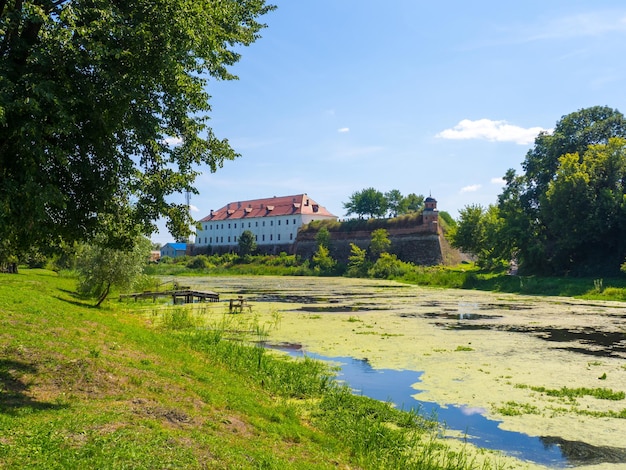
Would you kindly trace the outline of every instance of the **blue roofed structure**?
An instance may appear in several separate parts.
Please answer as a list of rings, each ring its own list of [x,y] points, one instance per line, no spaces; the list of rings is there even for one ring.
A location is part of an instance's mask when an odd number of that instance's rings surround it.
[[[160,249],[160,253],[161,257],[169,256],[173,258],[186,255],[187,245],[186,243],[167,243]]]

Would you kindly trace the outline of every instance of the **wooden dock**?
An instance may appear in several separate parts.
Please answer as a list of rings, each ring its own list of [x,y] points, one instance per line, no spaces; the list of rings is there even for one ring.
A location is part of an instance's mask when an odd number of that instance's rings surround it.
[[[139,299],[147,299],[152,298],[154,303],[158,297],[172,297],[173,304],[200,302],[219,302],[219,294],[211,291],[200,291],[189,289],[177,289],[179,290],[159,291],[145,291],[140,293],[122,294],[120,296],[120,301],[124,298],[132,298],[136,301]]]

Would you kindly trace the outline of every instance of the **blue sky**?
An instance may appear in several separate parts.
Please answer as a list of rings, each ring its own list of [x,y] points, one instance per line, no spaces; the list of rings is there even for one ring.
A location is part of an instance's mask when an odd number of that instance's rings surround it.
[[[200,194],[191,197],[192,215],[199,219],[230,202],[304,192],[342,219],[346,215],[343,206],[354,192],[371,186],[384,192],[393,189],[436,197],[439,209],[447,211],[455,218],[466,204],[494,204],[502,187],[501,179],[509,167],[521,171],[520,165],[539,130],[550,130],[562,116],[587,106],[606,105],[626,113],[626,62],[623,57],[626,41],[626,2],[564,0],[509,2],[498,1],[340,0],[273,0],[278,9],[263,18],[267,26],[258,42],[241,50],[242,60],[230,70],[240,77],[238,81],[209,82],[212,110],[209,123],[218,137],[227,139],[241,156],[213,174],[206,168],[196,181]],[[152,239],[163,244],[172,240],[164,229]]]

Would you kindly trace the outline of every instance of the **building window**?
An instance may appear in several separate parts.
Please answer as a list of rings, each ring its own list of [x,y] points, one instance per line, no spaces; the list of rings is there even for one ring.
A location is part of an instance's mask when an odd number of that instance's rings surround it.
[[[265,235],[262,235],[262,241],[265,241]]]
[[[235,222],[234,226],[235,230],[237,228],[237,224]]]
[[[230,229],[231,228],[231,224],[229,223],[228,225],[228,229]]]
[[[277,240],[280,241],[280,234],[277,234]]]
[[[207,237],[205,237],[205,238],[204,241],[205,239],[205,244],[207,244]]]
[[[251,226],[251,224],[249,221],[248,223],[248,228],[252,227]]]
[[[221,224],[221,229],[225,228],[224,227],[224,224]]]
[[[209,238],[209,243],[212,243],[212,237]]]
[[[271,233],[270,235],[270,241],[274,240],[273,239],[273,235]]]
[[[295,226],[296,223],[296,219],[293,219],[293,223]]]
[[[256,221],[255,224],[256,227],[258,227],[258,221]]]
[[[293,233],[290,233],[290,240],[293,240]]]
[[[286,225],[288,225],[289,224],[289,220],[287,219],[286,221]]]
[[[265,221],[263,221],[262,224],[263,228],[265,225]]]
[[[236,242],[237,241],[237,237],[236,236],[232,237],[234,238],[233,241]]]
[[[273,221],[270,221],[270,225],[273,226]]]
[[[223,235],[221,238],[221,243],[223,243],[224,239],[223,240]]]
[[[230,235],[229,237],[228,235],[228,240],[227,240],[230,244],[231,239]]]
[[[255,241],[258,241],[258,235],[255,235]]]

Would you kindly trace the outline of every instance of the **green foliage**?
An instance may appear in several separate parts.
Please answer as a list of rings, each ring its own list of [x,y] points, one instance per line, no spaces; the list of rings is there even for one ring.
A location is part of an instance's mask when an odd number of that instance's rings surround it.
[[[322,226],[317,233],[316,238],[316,242],[318,247],[323,245],[326,249],[330,250],[331,239],[330,234],[330,233],[327,227],[323,226]]]
[[[343,205],[347,215],[355,214],[361,218],[366,215],[370,218],[380,218],[384,216],[387,210],[387,200],[382,192],[381,192],[371,187],[356,192],[352,194],[349,201]]]
[[[370,219],[383,218],[388,211],[389,217],[394,218],[400,215],[413,213],[422,211],[424,206],[424,196],[412,193],[407,196],[403,196],[399,190],[393,189],[383,194],[383,193],[371,187],[356,192],[351,195],[350,200],[343,205],[347,212],[346,215],[354,214],[361,218],[367,215]]]
[[[319,220],[313,221],[301,227],[300,231],[304,233],[315,233],[323,228],[327,229],[331,232],[343,232],[366,231],[372,231],[376,229],[383,228],[389,230],[394,228],[413,227],[422,223],[421,213],[415,212],[410,212],[391,219],[381,219],[377,218],[363,219],[351,219],[343,221],[331,220]]]
[[[502,246],[499,242],[500,235],[504,221],[500,218],[498,207],[491,205],[486,209],[479,205],[468,205],[461,210],[458,223],[448,231],[447,236],[451,242],[452,246],[477,257],[478,263],[481,267],[491,268],[497,265],[502,261],[508,261],[510,254],[505,250],[502,254]]]
[[[186,266],[190,269],[202,270],[211,267],[211,263],[210,263],[208,258],[204,255],[198,255],[193,257],[187,262]]]
[[[384,194],[387,202],[387,209],[389,212],[390,217],[395,217],[402,212],[402,207],[403,197],[400,191],[395,189],[389,191]]]
[[[176,239],[187,234],[192,221],[186,205],[168,202],[169,196],[192,188],[200,164],[213,171],[237,155],[225,140],[218,139],[207,125],[209,108],[207,84],[212,79],[226,80],[236,78],[227,69],[239,60],[241,48],[255,42],[264,25],[257,20],[274,8],[261,0],[249,1],[223,0],[218,9],[213,2],[176,0],[112,2],[98,0],[87,2],[61,1],[0,2],[0,76],[2,80],[0,107],[0,240],[6,240],[15,254],[34,246],[55,246],[62,239],[68,242],[88,239],[95,233],[108,231],[107,223],[116,223],[129,241],[139,232],[153,233],[155,220],[163,216]]]
[[[446,225],[451,228],[456,226],[458,224],[457,223],[447,211],[438,211],[438,215],[440,220],[440,224],[443,225],[443,224],[441,224],[442,220],[445,225]]]
[[[149,258],[150,248],[150,241],[143,237],[138,237],[133,247],[125,250],[107,247],[104,236],[99,236],[95,243],[89,245],[85,244],[80,247],[77,256],[76,267],[79,279],[78,290],[81,294],[98,298],[95,306],[100,306],[110,293],[111,288],[128,289],[141,280],[143,270]]]
[[[418,212],[422,212],[424,205],[424,199],[425,199],[423,195],[418,195],[414,193],[411,193],[402,199],[399,214],[405,214]]]
[[[250,230],[245,230],[240,236],[238,241],[239,249],[239,255],[242,256],[253,255],[257,250],[257,246],[254,234]]]
[[[383,229],[375,229],[371,234],[370,246],[369,248],[371,256],[373,260],[377,260],[382,254],[387,252],[391,245],[387,230]]]
[[[397,255],[383,252],[373,265],[368,271],[368,275],[373,278],[392,279],[402,278],[406,273],[410,271],[413,265],[412,264],[403,262],[397,259]]]
[[[536,139],[534,148],[528,152],[522,166],[525,173],[517,175],[510,169],[505,176],[506,185],[498,200],[499,215],[504,221],[496,241],[498,253],[511,253],[518,259],[521,272],[540,274],[561,274],[572,273],[580,275],[615,274],[626,254],[626,192],[626,120],[620,112],[607,107],[596,106],[578,111],[563,117],[556,125],[553,134],[542,133]]]
[[[346,274],[349,277],[365,277],[369,268],[371,264],[367,258],[367,251],[358,247],[355,243],[350,243],[351,253],[348,259],[348,266]]]
[[[324,275],[328,275],[333,273],[333,271],[337,264],[337,261],[331,257],[328,249],[324,245],[320,245],[317,250],[312,259],[314,270],[317,273]]]
[[[572,400],[580,397],[589,396],[598,399],[614,401],[624,400],[626,397],[626,392],[620,391],[615,391],[605,388],[575,388],[563,387],[559,389],[549,389],[539,386],[535,386],[517,385],[516,388],[528,388],[536,392],[543,393],[549,396],[566,398]]]
[[[194,257],[185,257],[171,258],[163,262],[146,266],[145,273],[152,275],[222,275],[226,274],[251,275],[311,275],[315,273],[310,268],[308,260],[301,260],[299,257],[282,252],[278,255],[252,255],[240,256],[234,253],[229,253],[218,255],[198,255]],[[195,261],[199,256],[201,261]]]

